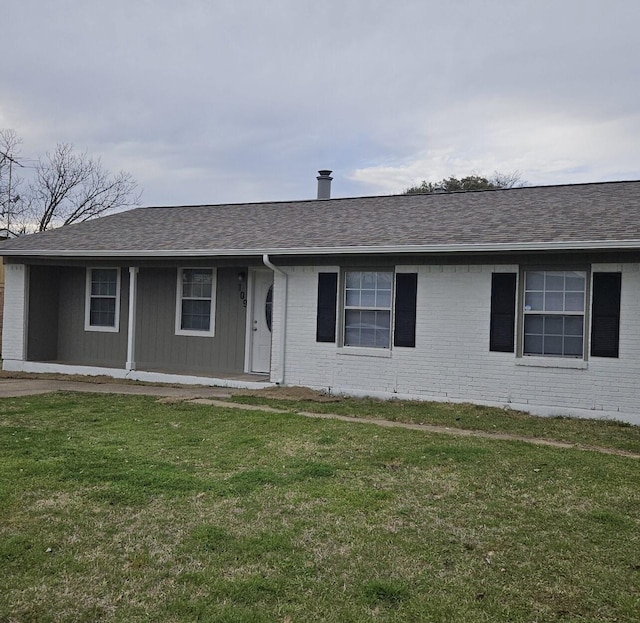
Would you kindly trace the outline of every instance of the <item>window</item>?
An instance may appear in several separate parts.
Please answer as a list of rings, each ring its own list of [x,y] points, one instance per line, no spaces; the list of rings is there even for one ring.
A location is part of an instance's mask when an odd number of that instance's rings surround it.
[[[391,328],[393,324],[393,347],[416,347],[416,317],[418,274],[414,272],[396,272],[394,289],[393,284],[394,273],[390,271],[344,271],[343,276],[343,297],[338,297],[338,272],[318,272],[316,321],[316,342],[334,343],[339,342],[344,346],[355,346],[391,349]],[[341,338],[337,340],[336,331],[339,298],[341,298],[343,327],[344,331]]]
[[[390,348],[393,271],[346,271],[345,276],[344,309],[344,345],[381,348]]]
[[[586,275],[585,271],[525,271],[525,282],[523,320],[523,354],[565,357],[583,357],[584,343]]]
[[[211,268],[186,268],[178,270],[176,321],[176,334],[185,335],[214,336],[215,309],[216,271]]]
[[[273,285],[271,285],[267,293],[265,303],[265,321],[269,332],[272,332],[273,306]]]
[[[86,282],[85,319],[85,331],[119,332],[120,272],[118,268],[88,268]]]

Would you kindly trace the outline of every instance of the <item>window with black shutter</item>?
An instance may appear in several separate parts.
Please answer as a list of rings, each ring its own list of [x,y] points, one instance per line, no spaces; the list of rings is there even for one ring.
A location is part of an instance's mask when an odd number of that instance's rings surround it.
[[[490,351],[503,352],[514,352],[514,335],[516,304],[516,273],[492,273],[491,296],[490,329]]]
[[[617,272],[609,273],[593,273],[592,325],[591,336],[591,356],[617,358],[619,354],[620,297],[621,293],[621,273]]]
[[[337,295],[338,273],[318,273],[318,280],[317,324],[316,337],[316,342],[336,342],[336,313]]]

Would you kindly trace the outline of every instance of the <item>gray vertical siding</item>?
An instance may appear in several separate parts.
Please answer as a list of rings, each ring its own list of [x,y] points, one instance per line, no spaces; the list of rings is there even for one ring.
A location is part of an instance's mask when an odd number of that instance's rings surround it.
[[[60,275],[59,292],[58,337],[58,361],[83,365],[124,368],[126,362],[128,309],[129,275],[126,269],[121,270],[120,322],[118,332],[84,331],[85,307],[86,269],[82,267],[63,268]]]
[[[246,311],[238,290],[238,274],[242,269],[246,274],[247,268],[217,268],[216,320],[214,337],[204,337],[175,335],[176,291],[177,268],[144,268],[140,268],[138,280],[136,335],[136,369],[186,373],[209,374],[219,372],[243,372],[244,366]]]
[[[57,330],[58,322],[60,269],[56,267],[40,266],[31,266],[29,272],[28,318],[27,347],[27,359],[31,361],[55,361],[58,357],[58,343]]]
[[[135,360],[137,369],[144,370],[210,375],[219,372],[242,372],[244,368],[246,313],[238,288],[238,273],[246,268],[217,268],[216,328],[214,337],[202,337],[175,335],[176,292],[177,268],[158,268],[144,267],[139,270],[137,299]],[[79,365],[124,368],[126,364],[128,320],[129,274],[126,268],[121,269],[120,319],[118,332],[84,331],[85,311],[86,270],[82,267],[40,266],[32,265],[30,269],[27,357],[29,361],[54,361]]]

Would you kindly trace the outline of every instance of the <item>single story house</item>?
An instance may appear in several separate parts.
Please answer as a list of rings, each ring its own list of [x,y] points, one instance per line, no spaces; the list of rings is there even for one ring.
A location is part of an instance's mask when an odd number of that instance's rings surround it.
[[[470,402],[508,406],[534,413],[616,418],[640,425],[640,180],[451,193],[199,206],[140,208],[8,241],[2,247],[6,267],[4,315],[3,362],[4,370],[104,374],[118,378],[255,387],[275,384],[304,386],[344,394]],[[319,175],[319,197],[328,197],[329,171]]]

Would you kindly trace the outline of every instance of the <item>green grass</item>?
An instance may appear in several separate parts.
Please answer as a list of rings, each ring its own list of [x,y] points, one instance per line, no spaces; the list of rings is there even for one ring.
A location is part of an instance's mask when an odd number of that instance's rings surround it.
[[[640,465],[636,459],[512,442],[459,437],[278,414],[186,404],[158,404],[153,398],[68,394],[0,400],[0,622],[195,621],[241,622],[478,621],[640,621]],[[615,445],[636,438],[635,427],[612,428]],[[571,425],[574,435],[580,435],[580,422]],[[474,409],[460,417],[475,419]],[[599,446],[609,441],[602,431]],[[376,403],[363,403],[363,413]]]
[[[296,400],[269,398],[258,395],[236,395],[229,399],[242,404],[261,404],[294,412],[332,413],[354,417],[376,418],[408,423],[427,424],[488,432],[496,432],[555,440],[589,446],[599,446],[640,453],[640,427],[613,420],[591,420],[563,417],[535,417],[521,412],[505,409],[468,404],[365,399],[338,397],[331,401]]]

